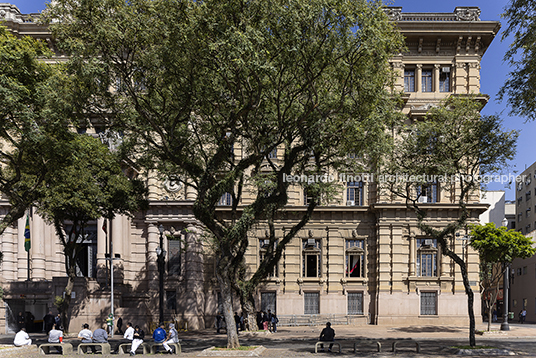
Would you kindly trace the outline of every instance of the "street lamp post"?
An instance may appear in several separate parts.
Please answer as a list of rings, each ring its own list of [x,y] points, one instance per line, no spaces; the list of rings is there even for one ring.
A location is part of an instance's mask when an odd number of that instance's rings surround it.
[[[503,321],[500,328],[501,331],[510,331],[508,320],[508,305],[509,299],[508,295],[509,281],[509,266],[505,261],[504,266],[503,289]],[[502,226],[507,228],[508,221],[505,217],[502,221]]]
[[[163,248],[163,238],[164,228],[162,224],[159,225],[160,239],[160,246],[156,248],[157,255],[157,259],[159,275],[159,323],[164,322],[164,267],[164,260],[166,252]]]

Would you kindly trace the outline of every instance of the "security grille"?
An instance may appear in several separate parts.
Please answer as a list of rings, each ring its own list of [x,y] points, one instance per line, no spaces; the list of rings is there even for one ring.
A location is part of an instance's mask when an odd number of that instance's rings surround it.
[[[421,301],[421,315],[437,315],[437,292],[422,292],[420,293]]]
[[[270,309],[272,312],[276,312],[276,293],[274,292],[262,292],[261,295],[261,310],[266,312]]]
[[[348,295],[348,315],[362,315],[363,313],[363,293],[361,292],[349,292]]]
[[[317,292],[305,292],[304,295],[304,314],[319,314],[319,293]]]

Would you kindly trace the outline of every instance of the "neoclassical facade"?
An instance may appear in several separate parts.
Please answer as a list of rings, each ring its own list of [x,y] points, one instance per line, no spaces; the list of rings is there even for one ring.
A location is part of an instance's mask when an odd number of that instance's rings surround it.
[[[333,323],[393,325],[464,324],[468,323],[467,300],[459,270],[451,260],[443,255],[436,242],[419,232],[414,211],[377,184],[364,181],[346,181],[337,199],[316,209],[310,222],[286,247],[281,261],[272,274],[258,290],[258,308],[276,310],[282,324],[307,324],[331,319]],[[190,329],[211,328],[220,303],[211,250],[203,235],[203,229],[193,216],[192,205],[196,193],[178,181],[162,180],[155,176],[148,179],[150,208],[132,218],[118,217],[108,224],[105,233],[102,220],[92,223],[84,243],[84,259],[78,263],[78,277],[72,299],[72,328],[87,322],[94,326],[110,312],[109,253],[114,259],[114,312],[126,321],[144,324],[158,320],[158,284],[157,249],[162,241],[166,256],[164,289],[166,319],[175,319]],[[390,8],[386,10],[406,38],[407,52],[394,57],[391,62],[397,76],[396,89],[405,92],[403,112],[409,121],[421,119],[428,109],[451,95],[477,94],[486,102],[488,97],[480,94],[480,60],[500,28],[500,22],[479,20],[479,8],[459,7],[452,13],[403,13],[401,8]],[[28,257],[24,247],[25,217],[1,236],[1,247],[4,257],[0,273],[0,283],[4,290],[5,314],[0,315],[1,332],[9,330],[18,311],[31,312],[39,321],[53,306],[54,296],[61,296],[66,282],[62,250],[53,229],[33,212],[30,219],[32,246],[30,253],[30,281],[28,281]],[[428,211],[427,222],[436,227],[443,227],[457,217],[456,191],[430,185],[421,196],[421,205]],[[22,15],[14,5],[0,4],[0,18],[16,36],[30,35],[53,44],[46,29],[36,24],[30,15]],[[307,196],[297,184],[292,190],[288,209],[277,223],[276,234],[281,235],[306,207]],[[266,247],[265,230],[261,225],[251,235],[246,261],[252,271],[258,266]],[[467,259],[470,282],[478,303],[478,255],[460,241],[452,243],[454,250]],[[475,223],[487,206],[479,203],[478,192],[468,206],[471,213],[470,221]],[[220,211],[225,211],[230,198],[222,197]],[[6,213],[8,203],[0,201],[0,216]],[[97,122],[92,130],[96,136],[100,129]],[[479,317],[479,305],[475,304],[475,314]]]

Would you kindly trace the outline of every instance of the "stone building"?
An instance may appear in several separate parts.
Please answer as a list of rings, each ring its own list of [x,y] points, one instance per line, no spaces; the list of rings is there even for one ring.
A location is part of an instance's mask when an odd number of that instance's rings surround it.
[[[468,320],[466,298],[459,270],[451,260],[443,256],[436,242],[418,231],[414,212],[370,182],[348,182],[334,202],[317,208],[310,222],[287,247],[273,274],[258,291],[258,308],[275,310],[283,324],[322,322],[328,317],[335,323],[392,325],[466,324]],[[157,247],[166,250],[165,295],[165,315],[192,329],[211,327],[220,302],[211,253],[202,236],[203,229],[194,218],[191,208],[196,194],[177,181],[160,181],[156,177],[146,180],[150,190],[150,208],[131,220],[125,217],[114,218],[104,233],[102,220],[92,223],[84,242],[87,254],[78,267],[79,275],[73,295],[71,328],[87,322],[94,326],[110,312],[110,289],[107,283],[108,271],[106,258],[113,243],[115,293],[114,298],[115,315],[138,324],[147,324],[158,319],[158,288]],[[398,75],[396,89],[405,91],[403,111],[410,121],[421,118],[429,108],[450,95],[480,94],[480,60],[500,28],[500,22],[479,20],[479,8],[458,6],[453,13],[403,13],[401,8],[390,8],[386,10],[405,36],[408,51],[393,58],[391,62]],[[31,215],[30,222],[32,239],[31,258],[31,281],[27,281],[27,255],[23,247],[25,217],[1,236],[3,259],[0,274],[6,311],[0,318],[7,329],[17,311],[30,312],[39,320],[53,305],[54,296],[61,296],[66,282],[61,247],[52,228],[36,215]],[[421,198],[422,206],[428,210],[428,223],[442,228],[458,216],[454,193],[431,185]],[[0,17],[11,31],[19,36],[30,35],[52,44],[48,31],[12,5],[0,3]],[[307,198],[300,186],[295,186],[285,219],[277,223],[277,234],[282,235],[286,222],[296,220],[298,213],[306,209]],[[260,226],[250,237],[247,265],[255,269],[265,250],[265,230]],[[454,249],[468,260],[469,278],[478,303],[478,255],[458,241]],[[479,203],[477,194],[470,204],[471,222],[476,222],[487,206]],[[223,212],[230,199],[223,197],[220,203]],[[6,201],[0,203],[0,215],[6,214]],[[479,95],[479,100],[487,101],[487,95]],[[98,123],[92,130],[99,133]]]

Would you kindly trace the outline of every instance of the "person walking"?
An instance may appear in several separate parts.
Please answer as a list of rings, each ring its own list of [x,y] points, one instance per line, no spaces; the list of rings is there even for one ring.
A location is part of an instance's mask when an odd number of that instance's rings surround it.
[[[332,342],[334,341],[335,333],[333,329],[331,327],[331,323],[327,322],[325,327],[322,331],[319,338],[319,341],[325,341]],[[331,351],[334,343],[330,343],[328,350],[330,353]],[[320,344],[321,351],[324,351],[324,345]]]
[[[59,312],[55,318],[55,322],[57,329],[62,329],[62,322],[60,313]]]
[[[235,326],[236,324],[236,329],[237,333],[239,333],[240,325],[240,317],[237,312],[235,312],[234,316]]]
[[[107,318],[106,321],[107,326],[107,330],[108,334],[113,335],[113,324],[114,318],[112,313],[110,313]]]
[[[271,320],[273,334],[277,332],[277,325],[279,321],[276,314],[273,312]]]
[[[31,345],[32,341],[26,331],[26,327],[22,327],[19,332],[15,335],[14,341],[14,345],[18,347],[27,345]]]
[[[123,333],[122,328],[123,322],[122,317],[119,317],[118,321],[117,322],[117,330],[118,334],[123,335],[124,331]]]
[[[140,325],[136,325],[134,329],[133,337],[130,354],[132,356],[134,356],[137,349],[143,342],[144,336],[144,331],[138,326]]]
[[[169,325],[169,331],[166,340],[163,344],[164,349],[165,348],[167,353],[172,354],[173,354],[173,351],[169,344],[174,343],[178,343],[179,341],[178,336],[178,332],[175,328],[175,324],[171,323]]]

